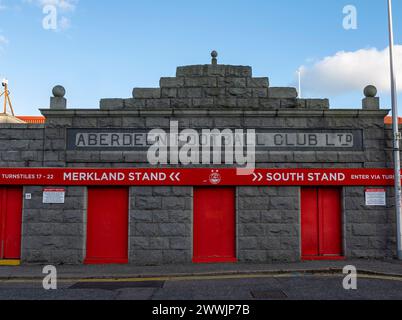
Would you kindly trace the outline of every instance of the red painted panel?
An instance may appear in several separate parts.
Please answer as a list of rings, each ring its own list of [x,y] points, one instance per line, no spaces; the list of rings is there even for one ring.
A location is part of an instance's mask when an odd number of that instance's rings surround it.
[[[194,256],[193,261],[196,263],[211,263],[236,262],[236,233],[235,228],[236,224],[235,219],[235,188],[194,188]]]
[[[309,256],[319,256],[319,245],[318,220],[319,216],[317,199],[318,195],[316,188],[303,188],[301,191],[301,207],[302,245],[302,255],[306,257]]]
[[[323,188],[319,190],[320,223],[320,256],[338,256],[342,255],[342,223],[341,190],[333,188]]]
[[[1,243],[0,250],[0,259],[20,259],[21,253],[21,238],[22,216],[22,195],[23,193],[22,188],[16,187],[14,188],[0,188],[0,239]]]
[[[340,258],[342,255],[342,221],[341,190],[336,188],[303,188],[301,192],[302,238],[302,255],[304,260],[313,260],[317,259],[322,260],[327,258],[329,259]]]
[[[88,195],[87,233],[87,252],[85,264],[123,264],[128,263],[128,213],[129,193],[127,188],[88,188]]]
[[[6,212],[5,207],[6,195],[5,190],[4,188],[0,188],[0,259],[3,259],[4,253],[4,243],[5,225]]]
[[[0,259],[4,259],[4,241],[6,230],[6,218],[7,214],[6,205],[7,198],[6,189],[4,188],[0,188]]]

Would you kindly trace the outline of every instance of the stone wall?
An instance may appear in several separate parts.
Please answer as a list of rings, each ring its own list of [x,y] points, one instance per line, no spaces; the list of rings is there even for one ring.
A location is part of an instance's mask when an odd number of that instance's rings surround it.
[[[330,107],[327,99],[311,99],[297,100],[297,91],[293,88],[283,88],[269,87],[269,78],[253,78],[251,67],[244,66],[210,65],[197,65],[177,68],[176,77],[160,79],[160,88],[134,88],[133,93],[133,98],[125,99],[102,99],[100,107],[104,110],[109,110],[125,108],[151,108],[158,107],[179,109],[183,108],[214,107],[232,108],[243,107],[251,108],[256,107],[271,109],[294,107],[320,109]]]
[[[192,259],[192,188],[186,187],[132,187],[130,197],[131,201],[130,210],[130,262],[133,264],[147,265],[191,263]]]
[[[240,262],[258,262],[262,263],[271,262],[290,262],[299,261],[301,256],[300,245],[300,195],[298,187],[240,187],[237,192],[238,200],[238,257]]]
[[[43,164],[44,125],[8,124],[0,124],[0,168],[23,167],[41,167]]]
[[[396,218],[393,201],[393,188],[387,188],[387,207],[369,207],[365,205],[365,187],[344,187],[344,211],[345,255],[349,258],[393,258],[396,254]]]
[[[391,125],[386,125],[385,128],[385,147],[387,166],[389,168],[394,168],[394,164],[393,145],[393,130]],[[399,128],[400,132],[402,132],[402,124]],[[402,158],[402,150],[401,152],[401,160]]]
[[[383,118],[386,112],[382,111],[331,110],[325,111],[310,111],[295,109],[291,112],[284,110],[273,111],[259,110],[252,112],[232,109],[220,110],[204,109],[174,110],[107,111],[48,111],[44,112],[49,120],[46,131],[45,152],[45,166],[64,167],[141,167],[148,166],[146,152],[118,151],[94,151],[66,150],[66,128],[80,128],[84,129],[93,128],[120,128],[119,124],[124,123],[124,128],[151,130],[157,128],[168,129],[170,121],[178,121],[181,128],[203,129],[212,128],[277,129],[279,132],[284,129],[314,129],[318,130],[333,129],[355,129],[362,130],[364,139],[364,148],[360,151],[295,151],[289,150],[277,151],[257,152],[256,158],[257,166],[277,168],[293,168],[297,167],[312,168],[380,168],[388,166],[387,154],[384,148],[387,142],[384,135]],[[109,126],[100,126],[100,121],[108,118]],[[56,127],[67,122],[71,124],[61,128]],[[75,124],[78,119],[82,126]]]
[[[24,187],[24,194],[29,193],[33,194],[31,200],[24,200],[22,238],[22,261],[26,263],[80,264],[83,262],[85,256],[86,222],[86,210],[87,206],[86,187],[70,187],[66,188],[66,199],[65,204],[43,204],[43,187]]]

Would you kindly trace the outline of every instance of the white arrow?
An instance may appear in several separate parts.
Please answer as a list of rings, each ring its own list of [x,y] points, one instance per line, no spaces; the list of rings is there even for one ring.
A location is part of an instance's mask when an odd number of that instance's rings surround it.
[[[257,180],[257,176],[254,172],[253,174],[253,182],[254,182]]]
[[[253,173],[253,182],[256,182],[258,179],[258,182],[261,182],[263,180],[264,176],[260,173]]]
[[[180,181],[180,173],[172,173],[170,176],[171,181]]]

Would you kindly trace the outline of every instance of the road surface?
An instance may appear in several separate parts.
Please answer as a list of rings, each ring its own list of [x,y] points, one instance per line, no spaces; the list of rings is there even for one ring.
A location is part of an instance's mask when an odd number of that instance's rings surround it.
[[[94,279],[90,281],[86,280],[59,280],[57,290],[44,290],[41,281],[35,280],[0,280],[0,300],[301,300],[307,299],[320,300],[354,300],[359,299],[402,300],[402,278],[373,276],[359,276],[357,284],[357,290],[344,290],[343,285],[343,277],[331,274],[325,275],[308,275],[296,273],[292,274],[272,276],[252,275],[204,277],[162,278],[138,279],[118,279],[110,280]]]

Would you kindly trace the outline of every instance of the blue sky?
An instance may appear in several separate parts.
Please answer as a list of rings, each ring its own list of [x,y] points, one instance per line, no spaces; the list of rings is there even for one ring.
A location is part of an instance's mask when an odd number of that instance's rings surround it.
[[[224,0],[214,1],[170,0],[117,0],[113,1],[73,0],[74,7],[58,7],[58,18],[63,26],[56,31],[42,29],[42,21],[45,16],[42,12],[42,3],[57,3],[61,0],[0,0],[0,76],[9,78],[14,106],[18,114],[33,115],[39,114],[38,109],[48,107],[52,87],[58,83],[66,87],[69,108],[97,108],[101,98],[130,97],[133,87],[157,87],[161,76],[175,76],[175,66],[210,63],[210,50],[215,49],[219,52],[219,63],[253,66],[254,76],[268,76],[272,86],[282,86],[295,85],[295,70],[304,65],[306,72],[303,93],[304,97],[329,97],[333,108],[361,107],[363,84],[374,82],[379,73],[388,72],[387,65],[379,65],[372,62],[383,59],[385,64],[386,51],[380,52],[388,47],[386,0],[330,0],[283,0],[279,1],[261,0]],[[343,8],[347,5],[354,5],[357,9],[358,28],[354,30],[345,30],[342,25],[344,17]],[[402,44],[402,3],[394,0],[395,44]],[[378,84],[383,107],[389,107],[389,95],[386,80],[382,79]],[[348,59],[331,59],[340,51],[349,52]],[[402,65],[402,47],[397,52],[398,71]],[[354,81],[338,88],[345,77]],[[325,68],[326,64],[319,64],[328,56],[330,68]],[[335,65],[343,60],[342,66]]]

